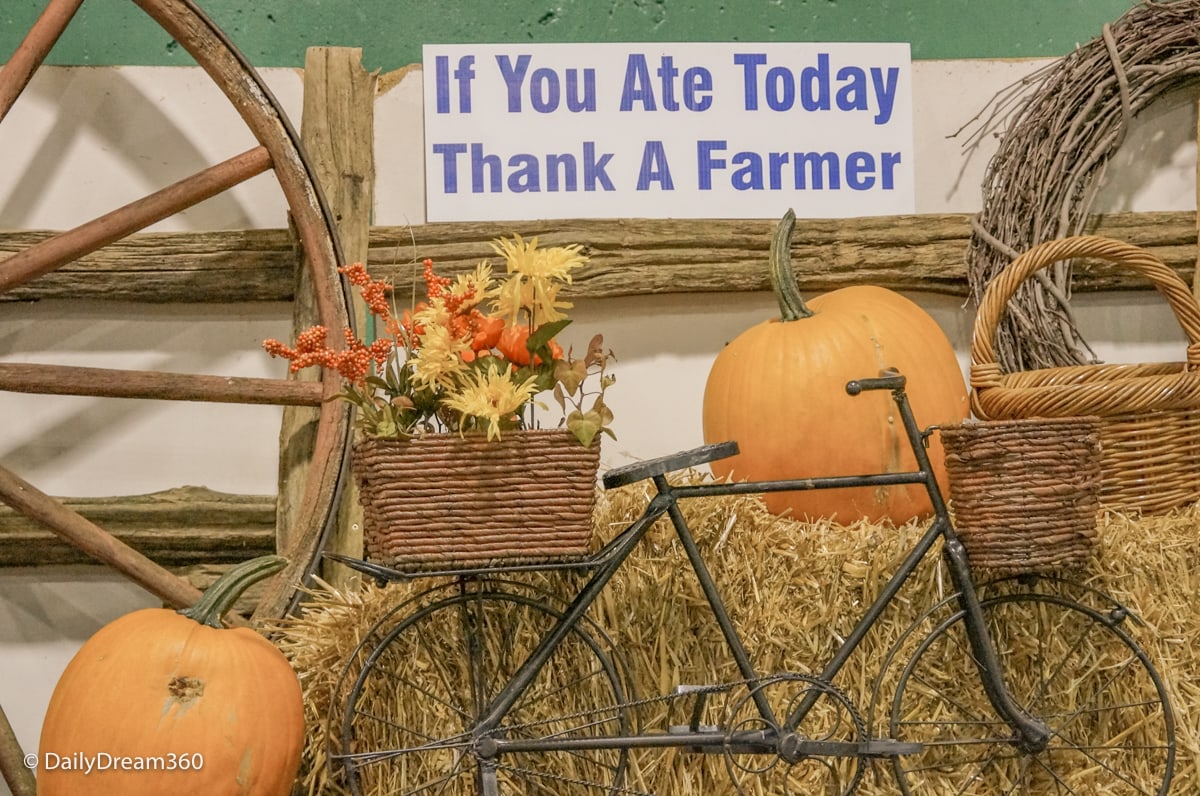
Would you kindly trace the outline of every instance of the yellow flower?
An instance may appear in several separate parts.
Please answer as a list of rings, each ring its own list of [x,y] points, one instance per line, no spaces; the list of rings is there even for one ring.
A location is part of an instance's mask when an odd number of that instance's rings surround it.
[[[500,435],[500,424],[516,415],[536,393],[535,380],[532,376],[519,385],[510,378],[504,365],[499,360],[487,363],[486,367],[464,375],[462,389],[445,399],[445,405],[465,415],[488,423],[488,440],[498,439]]]
[[[568,284],[572,282],[571,271],[587,261],[578,245],[540,249],[536,238],[526,241],[517,234],[513,239],[502,239],[492,244],[493,250],[505,257],[509,278],[497,289],[495,310],[511,324],[519,321],[522,309],[530,314],[529,319],[534,326],[566,318],[560,310],[572,308],[572,303],[557,300],[557,296],[562,283]]]
[[[433,299],[414,314],[413,319],[417,326],[424,329],[426,335],[429,329],[440,327],[449,328],[450,314],[442,297]]]
[[[492,243],[492,249],[505,258],[509,274],[517,274],[532,278],[557,279],[571,283],[570,271],[586,262],[587,258],[581,252],[582,247],[576,244],[539,250],[536,237],[526,241],[519,235],[514,235],[513,239],[501,239]]]
[[[524,284],[514,277],[505,282],[497,291],[493,309],[497,315],[504,318],[511,325],[524,322],[520,315],[522,310],[527,310],[534,327],[568,317],[562,310],[573,308],[572,302],[558,300],[560,285],[548,284],[543,280],[532,280]]]
[[[438,324],[432,324],[425,327],[420,346],[413,354],[413,378],[415,383],[422,388],[429,389],[438,388],[453,389],[455,385],[455,377],[467,367],[463,359],[463,354],[470,351],[470,345],[468,340],[453,338],[448,327]]]
[[[492,269],[490,264],[485,261],[479,264],[473,273],[459,275],[456,280],[450,287],[450,295],[463,300],[459,312],[466,311],[480,303],[492,286]]]

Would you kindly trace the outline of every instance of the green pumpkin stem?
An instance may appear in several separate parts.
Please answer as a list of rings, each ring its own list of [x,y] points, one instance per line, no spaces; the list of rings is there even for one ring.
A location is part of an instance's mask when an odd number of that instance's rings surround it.
[[[789,208],[777,226],[771,242],[769,259],[770,267],[770,281],[780,309],[781,321],[788,322],[810,317],[815,315],[806,305],[797,287],[790,257],[791,238],[795,222],[795,211]]]
[[[275,555],[266,555],[243,562],[231,568],[208,588],[197,602],[189,608],[181,609],[179,613],[207,626],[218,628],[222,628],[222,617],[235,603],[250,586],[282,570],[287,565],[287,558]]]

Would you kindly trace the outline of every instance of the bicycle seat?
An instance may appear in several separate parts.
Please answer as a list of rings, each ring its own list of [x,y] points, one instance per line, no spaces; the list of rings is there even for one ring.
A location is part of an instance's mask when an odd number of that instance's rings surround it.
[[[602,480],[604,487],[608,489],[630,484],[638,481],[725,458],[738,454],[739,450],[738,445],[735,441],[725,441],[643,461],[635,462],[615,468],[605,473]]]

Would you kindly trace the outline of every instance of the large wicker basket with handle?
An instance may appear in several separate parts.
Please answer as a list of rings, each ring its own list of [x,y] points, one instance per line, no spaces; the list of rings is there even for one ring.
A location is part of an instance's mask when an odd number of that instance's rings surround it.
[[[369,559],[402,570],[448,569],[581,558],[590,551],[600,443],[585,447],[567,430],[520,430],[505,432],[501,441],[488,441],[483,435],[430,434],[407,439],[367,438],[354,445],[352,463],[364,511],[364,543]]]
[[[1016,259],[988,285],[975,322],[970,371],[972,409],[980,419],[1043,418],[1097,416],[1101,419],[1101,505],[1156,514],[1200,499],[1200,308],[1185,281],[1153,255],[1136,246],[1101,236],[1078,236],[1042,243]],[[1186,361],[1167,363],[1078,365],[1004,374],[996,361],[993,335],[1010,299],[1025,280],[1043,268],[1067,259],[1080,257],[1106,260],[1145,275],[1169,304],[1187,337]]]

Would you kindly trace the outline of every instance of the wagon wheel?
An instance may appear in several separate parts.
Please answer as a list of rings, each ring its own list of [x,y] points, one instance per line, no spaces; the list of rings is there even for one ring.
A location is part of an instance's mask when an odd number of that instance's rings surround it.
[[[332,331],[329,347],[342,347],[339,331],[350,323],[337,266],[342,262],[334,225],[302,150],[298,137],[266,85],[222,32],[189,0],[133,0],[194,58],[234,107],[259,144],[253,148],[68,230],[46,238],[0,262],[0,294],[48,273],[270,170],[285,197],[311,280],[319,322]],[[0,389],[18,392],[253,404],[321,406],[312,459],[296,521],[294,549],[284,551],[291,563],[265,593],[254,618],[266,620],[286,614],[298,600],[298,587],[315,565],[323,534],[332,522],[349,429],[349,411],[346,402],[326,400],[340,389],[336,377],[322,383],[27,364],[0,364]],[[0,466],[0,499],[171,604],[190,605],[200,593],[187,582],[146,558]],[[84,0],[52,0],[0,72],[0,123],[6,115]]]

